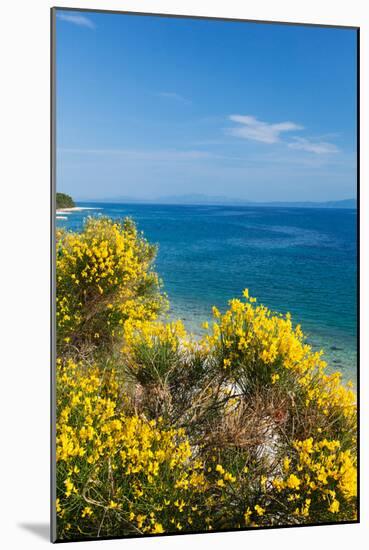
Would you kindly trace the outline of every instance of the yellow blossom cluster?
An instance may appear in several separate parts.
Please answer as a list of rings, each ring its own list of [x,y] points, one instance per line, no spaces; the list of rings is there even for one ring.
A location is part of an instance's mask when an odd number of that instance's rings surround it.
[[[222,367],[232,377],[245,385],[257,381],[264,385],[283,385],[288,378],[300,385],[305,397],[305,405],[317,406],[328,417],[333,410],[339,409],[343,416],[356,420],[356,398],[350,384],[344,385],[338,372],[326,372],[327,363],[322,359],[323,351],[313,352],[310,345],[306,344],[304,335],[299,325],[293,326],[290,314],[283,315],[275,314],[263,305],[257,305],[246,289],[244,292],[245,300],[234,299],[229,302],[229,308],[222,316],[217,308],[213,308],[214,322],[211,331],[203,337],[202,344],[209,352],[216,355]]]
[[[321,353],[312,353],[310,346],[304,343],[304,336],[299,325],[293,327],[290,313],[285,316],[273,314],[269,309],[262,305],[255,305],[253,300],[245,290],[245,301],[238,299],[232,299],[229,303],[229,309],[222,316],[217,308],[213,308],[214,321],[211,334],[204,337],[204,343],[211,349],[215,346],[223,356],[223,366],[232,369],[236,369],[240,361],[256,366],[261,369],[268,364],[270,373],[275,373],[271,367],[283,364],[284,369],[290,369],[303,373],[314,367],[324,368],[325,364],[321,359]]]
[[[356,460],[350,449],[342,451],[340,441],[324,439],[316,441],[311,437],[305,440],[294,442],[294,453],[291,458],[285,457],[283,464],[283,474],[273,479],[273,486],[289,506],[291,515],[295,516],[310,517],[312,522],[317,515],[327,521],[333,521],[349,517],[355,517],[357,484],[357,477]]]
[[[80,345],[85,342],[97,345],[108,342],[122,332],[123,323],[127,318],[144,319],[155,319],[158,313],[166,304],[165,298],[159,293],[160,283],[157,274],[151,269],[156,250],[138,232],[133,222],[128,219],[122,224],[102,217],[87,219],[82,232],[78,233],[60,230],[57,235],[56,274],[57,280],[57,332],[59,349],[68,345]]]
[[[169,349],[174,352],[178,351],[181,343],[186,337],[186,332],[182,321],[177,321],[165,323],[161,322],[152,322],[144,320],[140,320],[129,318],[124,324],[124,337],[125,345],[122,351],[129,353],[138,347],[143,345],[150,349],[153,349],[159,346],[165,346]]]
[[[115,522],[125,533],[161,533],[200,523],[203,512],[197,503],[207,487],[202,462],[193,458],[189,441],[183,428],[167,428],[161,418],[149,421],[141,416],[124,414],[125,398],[119,395],[119,385],[115,371],[101,373],[98,368],[69,360],[57,362],[58,414],[56,446],[58,471],[57,488],[58,497],[56,502],[59,536],[65,538],[82,535],[77,529],[86,528],[91,536],[96,536],[103,517],[106,524],[104,532],[108,534]]]

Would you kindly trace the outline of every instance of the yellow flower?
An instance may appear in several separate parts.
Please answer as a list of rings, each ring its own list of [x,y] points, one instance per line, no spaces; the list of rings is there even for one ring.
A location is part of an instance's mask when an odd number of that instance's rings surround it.
[[[90,516],[94,513],[93,512],[90,506],[88,506],[84,508],[82,512],[82,517],[89,516]]]
[[[72,492],[75,488],[73,482],[69,479],[71,478],[67,478],[64,482],[66,489],[65,495],[68,497],[70,496]]]
[[[184,500],[183,499],[179,500],[177,499],[174,503],[174,505],[178,508],[179,512],[182,512],[184,508],[185,504]]]
[[[283,467],[285,472],[288,472],[290,468],[291,460],[290,458],[286,457],[285,456],[283,463]]]
[[[265,509],[258,505],[255,505],[254,508],[258,515],[260,516],[264,515],[265,511]]]
[[[248,524],[251,516],[252,515],[252,511],[251,511],[250,507],[248,507],[244,514],[245,523]]]
[[[268,478],[266,477],[268,476],[262,475],[260,479],[260,482],[263,489],[265,490],[265,486]]]
[[[330,505],[328,509],[331,513],[338,513],[340,506],[340,504],[338,500],[334,499]]]
[[[159,533],[163,533],[164,531],[162,524],[156,522],[151,532],[159,534]]]
[[[234,476],[229,472],[225,472],[224,475],[224,480],[233,483],[236,481],[236,477]]]
[[[216,318],[220,318],[220,313],[218,309],[214,306],[213,305],[212,310],[213,316]]]
[[[223,366],[225,369],[230,366],[231,366],[231,360],[227,358],[226,357],[223,361]]]
[[[289,488],[294,489],[298,489],[300,486],[301,482],[298,477],[294,474],[292,474],[288,477],[287,482],[287,484]]]

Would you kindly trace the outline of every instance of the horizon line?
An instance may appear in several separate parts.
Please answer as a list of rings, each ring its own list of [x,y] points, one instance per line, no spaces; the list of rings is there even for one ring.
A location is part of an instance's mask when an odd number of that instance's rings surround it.
[[[202,206],[206,205],[213,206],[263,206],[284,205],[288,206],[301,205],[306,205],[317,206],[353,202],[355,206],[345,208],[357,209],[357,198],[353,197],[342,199],[316,200],[294,200],[296,201],[280,200],[250,201],[243,199],[228,199],[214,198],[204,199],[182,200],[177,197],[166,197],[150,199],[145,199],[124,197],[120,198],[119,197],[113,198],[77,198],[73,200],[77,203],[132,204],[170,205],[187,206]]]

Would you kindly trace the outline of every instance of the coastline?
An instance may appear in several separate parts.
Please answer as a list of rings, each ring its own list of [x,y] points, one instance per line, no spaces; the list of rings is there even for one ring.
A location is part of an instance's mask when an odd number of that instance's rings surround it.
[[[64,213],[80,211],[89,210],[100,210],[103,208],[101,207],[87,207],[75,206],[77,207],[58,208],[56,209],[56,213]]]
[[[57,208],[56,211],[56,219],[59,220],[66,220],[68,219],[67,215],[70,213],[83,211],[88,210],[100,210],[103,208],[101,207],[85,207],[75,206],[77,207]]]

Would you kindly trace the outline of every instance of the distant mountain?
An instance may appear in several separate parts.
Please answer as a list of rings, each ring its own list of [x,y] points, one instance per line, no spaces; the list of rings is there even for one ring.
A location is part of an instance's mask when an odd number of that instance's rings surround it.
[[[176,195],[170,196],[158,197],[157,202],[163,203],[180,204],[195,204],[202,205],[200,204],[218,205],[227,205],[251,204],[251,202],[243,199],[232,198],[222,195],[210,196],[203,194],[187,194],[185,195]]]
[[[104,199],[96,200],[96,202],[124,203],[153,204],[200,205],[218,205],[264,207],[286,207],[309,208],[335,208],[356,209],[357,203],[355,198],[333,201],[323,201],[319,202],[309,201],[280,201],[258,202],[248,201],[244,199],[230,198],[222,195],[216,196],[210,196],[202,194],[188,194],[184,195],[161,196],[154,199],[143,199],[123,196],[112,199]],[[86,200],[83,202],[91,202]]]
[[[263,206],[274,206],[289,207],[312,208],[334,208],[357,209],[357,203],[356,199],[345,199],[343,200],[334,201],[316,202],[311,201],[299,202],[280,202],[258,203],[253,203],[253,207],[258,205]]]

